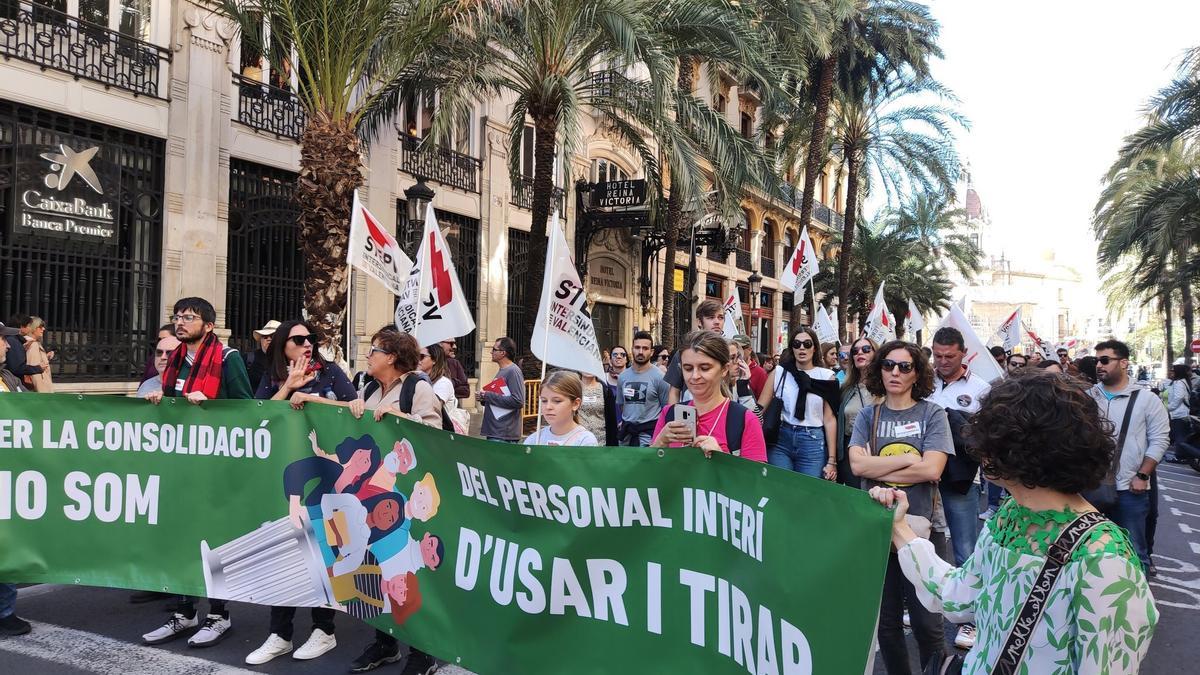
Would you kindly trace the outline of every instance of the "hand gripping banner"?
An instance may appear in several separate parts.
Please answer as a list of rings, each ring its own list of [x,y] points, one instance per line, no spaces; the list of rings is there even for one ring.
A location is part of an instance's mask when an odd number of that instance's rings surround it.
[[[451,663],[482,673],[608,673],[615,657],[637,663],[639,672],[751,673],[756,674],[863,673],[872,642],[889,542],[890,516],[864,493],[724,454],[707,459],[694,449],[524,447],[455,436],[395,417],[355,419],[346,408],[313,404],[294,412],[285,402],[209,401],[199,406],[169,398],[156,407],[142,400],[56,394],[2,394],[0,412],[0,579],[158,590],[262,604],[335,607]]]

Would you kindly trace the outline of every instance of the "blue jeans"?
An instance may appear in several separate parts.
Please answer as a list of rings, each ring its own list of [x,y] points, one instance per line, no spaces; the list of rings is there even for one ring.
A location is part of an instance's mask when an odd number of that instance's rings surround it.
[[[940,486],[943,508],[950,534],[956,565],[961,567],[974,550],[978,536],[979,519],[978,521],[980,493],[978,484],[971,483],[966,495],[961,494],[943,484]]]
[[[0,583],[0,619],[7,618],[15,613],[15,607],[17,596],[17,589],[15,585],[6,583]]]
[[[994,482],[988,481],[987,486],[987,507],[994,510],[998,510],[1003,499],[1004,489]]]
[[[1105,514],[1116,524],[1126,530],[1136,552],[1144,568],[1150,564],[1151,560],[1148,552],[1146,523],[1150,508],[1150,492],[1135,493],[1129,490],[1117,490],[1117,504],[1110,512]]]
[[[822,470],[828,460],[825,448],[825,436],[823,427],[811,427],[795,426],[782,422],[777,442],[768,450],[768,462],[773,466],[784,468],[815,477],[820,478]]]

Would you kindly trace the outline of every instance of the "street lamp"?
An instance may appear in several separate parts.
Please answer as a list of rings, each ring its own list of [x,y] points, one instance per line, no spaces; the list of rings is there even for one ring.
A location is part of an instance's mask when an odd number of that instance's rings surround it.
[[[432,202],[435,192],[428,186],[423,178],[418,177],[417,183],[404,191],[407,203],[407,213],[409,223],[423,223],[428,205]]]
[[[756,352],[761,350],[760,337],[760,322],[758,316],[758,303],[763,277],[759,274],[757,270],[753,270],[748,278],[750,293],[750,311],[752,324],[750,337],[753,345]]]

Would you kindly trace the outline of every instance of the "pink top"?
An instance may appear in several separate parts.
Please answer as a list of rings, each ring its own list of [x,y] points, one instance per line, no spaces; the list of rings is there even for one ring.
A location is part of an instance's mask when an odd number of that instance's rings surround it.
[[[767,462],[766,444],[760,421],[750,410],[746,410],[741,446],[740,457],[752,461]],[[697,436],[709,435],[715,439],[723,452],[730,453],[726,435],[726,422],[725,415],[728,411],[729,401],[698,417],[697,424]],[[664,407],[659,416],[652,438],[656,438],[666,424],[669,407]],[[685,447],[681,444],[673,443],[670,447]]]

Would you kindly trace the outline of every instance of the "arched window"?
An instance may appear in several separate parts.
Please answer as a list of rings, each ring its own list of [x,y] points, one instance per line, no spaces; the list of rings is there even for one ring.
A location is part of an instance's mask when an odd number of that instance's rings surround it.
[[[763,234],[760,239],[760,248],[759,252],[760,258],[760,267],[761,273],[765,276],[774,278],[775,274],[775,241],[773,233],[775,225],[772,220],[766,219],[763,224]]]
[[[628,173],[616,163],[610,160],[601,158],[591,160],[590,174],[592,182],[599,183],[626,180],[630,177]]]

